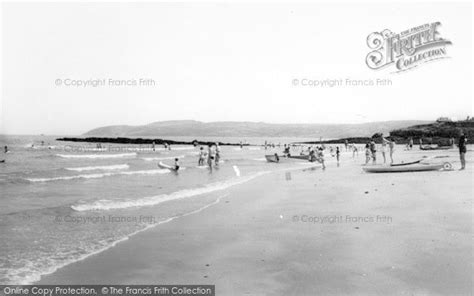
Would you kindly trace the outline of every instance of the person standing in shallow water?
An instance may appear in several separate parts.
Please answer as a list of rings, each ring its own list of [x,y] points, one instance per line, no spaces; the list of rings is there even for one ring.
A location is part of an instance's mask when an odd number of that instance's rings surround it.
[[[459,139],[459,143],[458,144],[460,156],[461,166],[460,170],[464,170],[465,168],[466,163],[465,159],[465,155],[467,151],[466,142],[467,144],[467,139],[463,133],[462,133]]]
[[[215,165],[217,166],[219,164],[220,158],[220,148],[218,143],[216,141],[215,148]]]
[[[318,158],[319,162],[322,164],[322,169],[325,170],[326,168],[325,164],[324,155],[323,149],[321,146],[318,150]]]
[[[340,150],[338,145],[336,148],[336,154],[337,164],[339,167],[340,154]]]
[[[356,143],[352,143],[352,152],[353,152],[352,156],[353,158],[357,155],[358,157],[358,149],[356,145],[354,144]]]
[[[200,166],[204,165],[205,157],[205,152],[203,148],[204,147],[200,147],[199,157],[198,166]]]
[[[209,144],[208,149],[208,161],[207,159],[208,165],[210,170],[212,171],[212,164],[215,158],[214,151],[211,144]]]

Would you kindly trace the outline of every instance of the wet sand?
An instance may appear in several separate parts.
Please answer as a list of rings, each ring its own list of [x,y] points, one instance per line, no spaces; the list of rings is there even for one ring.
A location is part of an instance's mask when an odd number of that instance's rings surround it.
[[[328,155],[327,169],[323,171],[320,167],[268,174],[227,191],[218,203],[200,212],[182,217],[140,233],[106,251],[60,269],[55,273],[43,277],[39,284],[216,284],[216,295],[472,295],[472,217],[473,195],[472,188],[473,166],[469,164],[467,170],[460,172],[456,150],[445,152],[397,151],[397,159],[414,160],[421,155],[448,154],[456,170],[447,172],[431,172],[388,174],[368,174],[362,172],[363,153],[355,159],[343,154],[339,168]],[[468,153],[468,162],[472,163],[472,156]]]

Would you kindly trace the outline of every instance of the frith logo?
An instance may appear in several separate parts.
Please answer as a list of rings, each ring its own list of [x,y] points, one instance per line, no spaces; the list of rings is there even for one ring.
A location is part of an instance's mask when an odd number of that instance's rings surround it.
[[[395,72],[399,72],[411,69],[421,64],[432,61],[447,58],[446,46],[452,44],[451,41],[441,38],[438,30],[441,24],[440,22],[434,22],[409,29],[398,34],[396,34],[387,29],[380,32],[373,32],[367,38],[367,44],[372,51],[366,56],[366,63],[369,68],[376,70],[384,68],[393,64],[396,68]]]

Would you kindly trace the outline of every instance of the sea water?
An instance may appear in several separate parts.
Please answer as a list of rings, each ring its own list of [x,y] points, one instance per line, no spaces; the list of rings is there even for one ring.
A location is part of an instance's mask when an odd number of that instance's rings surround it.
[[[102,149],[91,143],[72,143],[55,141],[55,137],[39,136],[0,136],[0,145],[9,147],[10,153],[1,153],[5,163],[0,163],[0,255],[0,284],[30,284],[61,267],[106,250],[135,234],[186,215],[195,214],[219,202],[233,189],[262,175],[286,168],[301,167],[300,163],[291,162],[278,164],[266,162],[264,154],[281,153],[282,147],[267,151],[261,146],[244,147],[228,146],[221,147],[221,164],[211,170],[206,166],[198,167],[199,147],[175,145],[168,150],[158,144],[153,152],[151,145],[116,145],[102,144]],[[157,167],[159,160],[172,166],[175,158],[179,158],[181,169],[178,173]],[[270,139],[269,142],[282,143],[294,141],[298,139]],[[249,143],[263,144],[265,139],[249,139]],[[220,139],[224,142],[236,142],[236,138]]]

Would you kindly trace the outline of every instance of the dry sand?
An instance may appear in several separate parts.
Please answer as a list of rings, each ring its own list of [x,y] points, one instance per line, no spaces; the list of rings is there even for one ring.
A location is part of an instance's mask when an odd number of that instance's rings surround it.
[[[356,160],[344,154],[340,167],[330,161],[327,169],[301,170],[268,174],[230,190],[217,204],[198,213],[179,218],[138,234],[106,251],[65,267],[50,275],[43,277],[41,284],[216,284],[216,295],[472,295],[472,243],[473,167],[470,163],[465,171],[382,174],[363,174],[361,166],[364,157],[361,152]],[[422,154],[449,154],[456,170],[458,168],[457,151],[448,152],[398,151],[397,159],[414,160]],[[332,220],[310,222],[311,217],[332,216]],[[347,216],[360,220],[347,222]],[[467,160],[472,163],[471,151]]]

